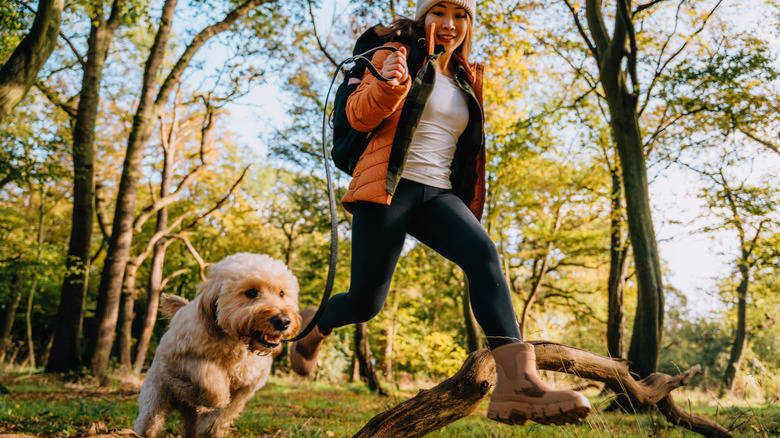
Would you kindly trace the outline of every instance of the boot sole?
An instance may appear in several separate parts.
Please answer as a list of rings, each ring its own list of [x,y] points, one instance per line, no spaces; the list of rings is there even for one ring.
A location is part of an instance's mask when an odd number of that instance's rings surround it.
[[[558,425],[572,424],[581,422],[587,416],[590,411],[590,407],[578,405],[566,410],[562,407],[550,407],[547,409],[535,410],[533,407],[524,409],[515,402],[491,402],[489,406],[487,416],[492,420],[511,425],[523,425],[529,420],[545,425],[553,424]]]

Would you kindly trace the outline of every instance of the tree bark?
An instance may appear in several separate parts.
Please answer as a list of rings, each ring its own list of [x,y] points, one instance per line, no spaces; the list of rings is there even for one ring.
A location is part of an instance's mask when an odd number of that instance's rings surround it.
[[[3,318],[0,322],[0,364],[4,361],[6,353],[11,342],[10,336],[15,318],[22,296],[24,284],[24,276],[18,266],[14,266],[11,283],[12,286],[10,300],[3,313]]]
[[[115,0],[108,21],[104,16],[100,2],[96,3],[88,43],[87,59],[85,63],[79,100],[73,131],[73,149],[72,154],[74,167],[73,206],[69,247],[66,262],[66,273],[63,282],[55,326],[53,347],[46,368],[46,372],[62,372],[78,370],[81,364],[81,337],[90,266],[92,234],[95,214],[95,181],[94,176],[95,128],[100,100],[100,91],[106,58],[122,16],[123,2]]]
[[[479,327],[473,312],[470,301],[470,286],[467,278],[464,275],[464,286],[462,298],[462,306],[467,338],[467,348],[470,353],[477,351],[480,347],[480,342]]]
[[[479,404],[496,382],[495,363],[489,351],[483,349],[470,354],[458,373],[430,390],[422,390],[414,397],[372,418],[353,438],[386,438],[421,437],[470,414]]]
[[[138,266],[132,261],[126,265],[124,288],[121,297],[120,309],[118,321],[117,332],[116,354],[118,359],[120,374],[126,375],[132,373],[132,326],[134,318],[134,306],[137,295],[136,284]]]
[[[649,406],[656,405],[669,421],[708,437],[733,437],[726,428],[707,418],[682,410],[674,402],[670,392],[688,383],[693,377],[701,372],[701,367],[697,365],[676,376],[657,373],[637,382],[629,372],[627,360],[603,357],[575,347],[540,341],[534,341],[538,369],[561,372],[603,382],[617,394],[625,394],[637,406]],[[495,363],[489,350],[478,350],[470,355],[456,374],[430,390],[422,390],[414,397],[372,418],[353,438],[398,438],[421,437],[466,416],[476,408],[496,383]]]
[[[37,287],[37,276],[33,276],[32,282],[28,298],[27,307],[25,315],[27,340],[28,352],[28,356],[25,362],[29,362],[31,370],[32,369],[36,368],[36,364],[34,346],[32,326],[32,313],[34,297]]]
[[[97,329],[91,341],[88,355],[90,368],[94,376],[101,380],[105,377],[117,322],[125,268],[128,260],[133,233],[132,229],[141,163],[147,141],[157,117],[157,107],[155,103],[156,78],[162,64],[170,33],[177,0],[166,0],[162,8],[160,26],[145,66],[141,96],[127,145],[126,156],[120,181],[112,230],[99,286],[95,316]]]
[[[384,359],[382,363],[382,372],[386,379],[392,379],[393,369],[393,357],[395,333],[395,318],[390,318],[386,327],[385,328],[385,341],[382,348]]]
[[[229,29],[237,20],[267,0],[248,0],[227,14],[223,20],[202,30],[186,48],[164,81],[155,97],[156,81],[168,43],[177,0],[166,0],[163,7],[158,31],[145,67],[143,84],[139,103],[128,140],[125,160],[119,186],[112,231],[98,292],[96,311],[96,331],[89,348],[89,362],[92,373],[100,380],[104,380],[115,333],[125,269],[128,259],[133,237],[133,222],[142,160],[146,146],[162,108],[167,102],[171,91],[181,81],[181,76],[195,54],[211,37]]]
[[[34,83],[38,74],[55,48],[59,33],[64,0],[39,0],[34,20],[30,31],[16,48],[0,70],[0,121],[4,120],[21,100]]]
[[[624,238],[623,227],[622,185],[620,175],[616,168],[611,169],[612,174],[611,209],[610,264],[608,283],[608,306],[607,339],[608,350],[611,357],[620,358],[624,357],[623,339],[624,323],[624,310],[623,301],[626,276],[628,265],[627,261],[629,250],[628,244]]]
[[[729,392],[733,393],[736,376],[740,368],[743,355],[746,348],[748,339],[747,318],[747,298],[749,282],[749,271],[746,260],[742,260],[739,266],[739,270],[741,275],[741,280],[737,288],[737,322],[734,333],[734,339],[730,353],[729,359],[724,376],[724,383]]]
[[[376,372],[368,342],[367,323],[359,323],[355,325],[355,357],[358,365],[361,378],[365,381],[372,392],[376,392],[380,395],[386,395],[379,382]]]
[[[599,69],[600,79],[609,110],[611,131],[616,144],[623,175],[629,233],[633,249],[638,287],[638,300],[628,357],[631,362],[632,371],[643,377],[652,374],[657,368],[662,333],[664,300],[661,267],[650,207],[644,150],[639,124],[638,101],[638,80],[636,75],[637,51],[629,1],[617,1],[617,11],[612,38],[608,35],[602,13],[601,0],[586,0],[586,13],[589,30],[595,43],[591,50]],[[626,71],[630,73],[631,85],[627,83]],[[627,68],[623,72],[623,60]]]

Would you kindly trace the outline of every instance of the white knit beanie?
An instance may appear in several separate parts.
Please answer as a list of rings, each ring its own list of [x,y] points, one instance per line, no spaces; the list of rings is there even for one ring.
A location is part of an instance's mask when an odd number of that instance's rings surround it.
[[[471,18],[472,22],[474,22],[476,17],[476,0],[418,0],[415,20],[420,20],[428,11],[430,9],[437,4],[444,1],[462,7],[467,11]]]

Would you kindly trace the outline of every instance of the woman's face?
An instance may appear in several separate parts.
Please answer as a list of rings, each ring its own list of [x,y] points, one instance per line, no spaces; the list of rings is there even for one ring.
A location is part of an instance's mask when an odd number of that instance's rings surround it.
[[[442,45],[447,53],[452,54],[463,43],[470,25],[469,15],[465,9],[452,3],[440,2],[431,8],[427,13],[425,17],[425,23],[426,29],[430,24],[435,24],[435,44]]]

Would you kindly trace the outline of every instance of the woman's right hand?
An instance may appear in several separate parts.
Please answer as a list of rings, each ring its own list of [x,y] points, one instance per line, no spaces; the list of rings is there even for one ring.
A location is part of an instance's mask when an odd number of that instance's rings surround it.
[[[409,76],[407,62],[407,51],[405,47],[401,47],[396,51],[390,54],[386,59],[383,65],[381,74],[386,77],[392,77],[392,80],[387,82],[388,85],[397,86],[405,82]]]

